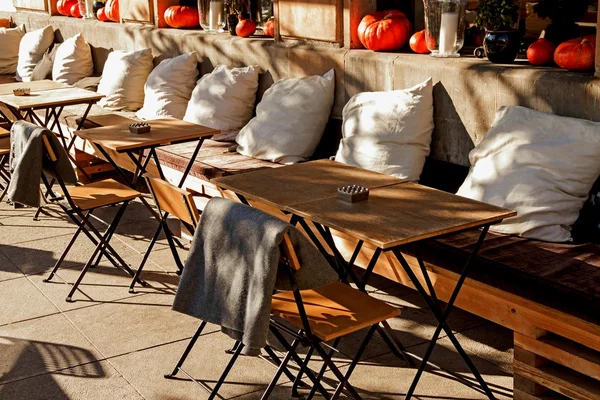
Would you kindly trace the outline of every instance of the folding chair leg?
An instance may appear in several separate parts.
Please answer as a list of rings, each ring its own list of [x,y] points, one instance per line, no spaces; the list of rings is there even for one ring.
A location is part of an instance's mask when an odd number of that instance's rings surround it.
[[[163,376],[167,379],[173,379],[179,371],[189,354],[191,350],[194,346],[197,340],[201,334],[207,323],[206,321],[202,321],[198,329],[191,339],[183,353],[172,372]]]
[[[297,347],[300,342],[298,339],[295,339],[290,346],[291,350],[287,352],[284,358],[267,388],[261,397],[261,400],[265,400],[269,398],[279,379],[281,375],[287,367],[287,365],[292,357],[292,353],[295,352]]]
[[[332,372],[340,382],[345,384],[342,389],[345,387],[352,397],[357,400],[361,400],[362,399],[353,387],[348,383],[346,381],[344,376],[333,362],[328,356],[328,355],[318,343],[315,342],[311,344],[323,359]],[[365,345],[364,341],[360,348]],[[362,356],[362,350],[361,353]]]
[[[340,383],[333,396],[332,399],[333,400],[337,399],[342,392],[345,386],[349,385],[348,381],[355,368],[357,364],[360,360],[368,344],[372,338],[375,331],[376,331],[377,325],[373,325],[368,332],[359,349],[348,369],[344,378]],[[360,399],[360,396],[357,398]]]
[[[341,339],[342,338],[337,338],[333,343],[331,347],[333,348],[329,351],[328,357],[332,357]],[[322,367],[317,376],[317,380],[322,380],[323,376],[326,371],[327,367],[327,363],[323,363]],[[316,393],[316,387],[313,386],[307,398],[307,400],[309,400],[313,398]],[[308,361],[304,361],[307,363],[306,365],[308,366]],[[301,376],[300,373],[299,376]]]
[[[113,235],[117,228],[118,224],[122,218],[129,202],[124,202],[113,219],[111,223],[103,235],[104,239],[107,243],[111,240]],[[92,267],[98,266],[104,254],[100,253],[95,261],[92,265]]]
[[[244,346],[240,341],[236,350],[225,369],[217,382],[210,395],[208,400],[213,400],[216,396],[219,390],[236,361],[240,354]]]
[[[274,362],[278,367],[281,365],[281,361],[277,355],[269,345],[267,343],[264,348],[267,353]],[[287,367],[286,367],[283,372],[285,373],[288,379],[293,380],[295,379],[295,376],[291,373]]]
[[[91,266],[95,257],[98,253],[102,251],[102,247],[105,246],[105,242],[100,241],[96,247],[92,255],[88,260],[76,281],[73,285],[69,293],[66,298],[66,302],[72,302],[72,297],[82,280],[85,275]]]
[[[48,277],[43,280],[43,282],[50,282],[56,273],[62,263],[66,257],[72,246],[75,242],[77,238],[84,228],[83,227],[83,222],[82,222],[68,244],[63,252],[55,264],[53,268]],[[89,211],[85,216],[89,215]]]
[[[298,387],[302,381],[303,371],[304,370],[300,370],[297,375],[293,381],[292,389],[291,391],[292,393],[292,397],[300,397],[300,396],[298,392]],[[304,359],[304,364],[308,366],[308,364],[311,358],[314,351],[314,348],[310,347],[308,350],[306,355]]]
[[[134,293],[134,288],[136,281],[139,281],[141,273],[158,238],[160,234],[163,229],[163,224],[164,218],[162,218],[161,223],[157,229],[140,263],[130,284],[129,289],[129,293]]]

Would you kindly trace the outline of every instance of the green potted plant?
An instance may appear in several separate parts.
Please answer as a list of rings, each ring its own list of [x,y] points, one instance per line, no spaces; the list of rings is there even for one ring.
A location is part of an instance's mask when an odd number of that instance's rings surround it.
[[[534,5],[533,11],[541,18],[549,18],[552,22],[546,29],[546,34],[545,38],[553,42],[557,45],[567,40],[580,36],[580,31],[576,22],[582,19],[585,15],[589,7],[593,2],[593,0],[539,0],[538,4]]]
[[[521,41],[521,36],[518,30],[519,18],[519,8],[520,4],[518,0],[482,0],[477,10],[477,16],[474,23],[481,29],[485,29],[485,36],[483,42],[485,54],[490,61],[494,63],[511,63],[515,60],[520,49]]]

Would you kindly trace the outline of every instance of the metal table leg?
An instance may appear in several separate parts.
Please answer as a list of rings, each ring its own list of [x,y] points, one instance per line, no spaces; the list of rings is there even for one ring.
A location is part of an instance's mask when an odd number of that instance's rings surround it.
[[[481,234],[472,252],[463,269],[456,285],[447,303],[446,307],[442,310],[439,305],[436,293],[419,253],[416,253],[417,258],[429,291],[429,295],[413,271],[404,257],[398,249],[391,250],[400,263],[421,296],[434,315],[438,322],[438,324],[413,381],[405,397],[407,400],[411,398],[432,353],[441,332],[443,330],[451,341],[457,351],[477,380],[489,399],[495,399],[493,394],[473,363],[456,338],[454,334],[447,324],[447,319],[463,284],[467,276],[469,270],[477,256],[489,228],[487,224],[483,229]]]

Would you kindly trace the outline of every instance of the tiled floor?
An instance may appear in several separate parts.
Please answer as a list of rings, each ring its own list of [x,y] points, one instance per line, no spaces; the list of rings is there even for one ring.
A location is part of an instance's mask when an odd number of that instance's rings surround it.
[[[128,277],[105,262],[87,274],[72,303],[64,302],[69,287],[62,282],[74,282],[92,247],[83,236],[73,248],[57,277],[50,283],[42,282],[75,230],[55,208],[50,206],[40,221],[32,221],[32,209],[14,209],[3,203],[0,207],[0,399],[14,400],[23,399],[206,399],[207,393],[183,374],[179,380],[167,380],[162,377],[171,370],[200,321],[169,310],[178,281],[171,253],[163,239],[153,251],[143,277],[152,285],[130,294],[127,290]],[[450,325],[499,399],[512,397],[512,332],[456,309],[450,317]],[[375,337],[352,376],[351,382],[365,399],[402,399],[416,371],[391,353],[380,338]],[[484,399],[485,395],[472,387],[473,377],[455,352],[448,339],[444,337],[434,352],[431,367],[424,375],[416,391],[418,399]],[[370,290],[373,295],[403,308],[403,316],[390,322],[410,353],[418,357],[423,354],[434,328],[434,320],[414,291],[404,288],[384,279],[376,279]],[[211,326],[201,338],[184,367],[187,373],[208,385],[213,385],[229,358],[225,352],[233,342]],[[259,399],[275,370],[273,366],[261,358],[241,357],[219,393],[225,399]],[[113,243],[123,257],[135,267],[156,227],[148,212],[138,203],[129,208]],[[340,354],[335,358],[344,370],[361,337],[353,337],[342,343]],[[282,378],[271,399],[289,399],[291,382]],[[98,214],[106,217],[111,212]]]

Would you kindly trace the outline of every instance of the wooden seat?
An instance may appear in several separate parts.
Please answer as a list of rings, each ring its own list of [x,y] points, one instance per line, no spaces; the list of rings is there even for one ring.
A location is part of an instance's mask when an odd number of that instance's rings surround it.
[[[336,282],[316,289],[300,291],[312,333],[323,341],[327,342],[386,320],[400,315],[400,310],[340,282]],[[272,299],[272,314],[277,316],[293,324],[299,328],[303,327],[294,295],[292,291],[275,294]]]
[[[0,136],[0,156],[8,155],[10,152],[10,138],[6,137],[4,137],[4,138]]]
[[[4,124],[0,124],[0,138],[2,138],[9,137],[10,135],[9,129],[7,129],[7,125]]]
[[[137,191],[132,189],[112,179],[105,180],[71,188],[68,191],[75,205],[84,211],[135,199],[142,195]]]

